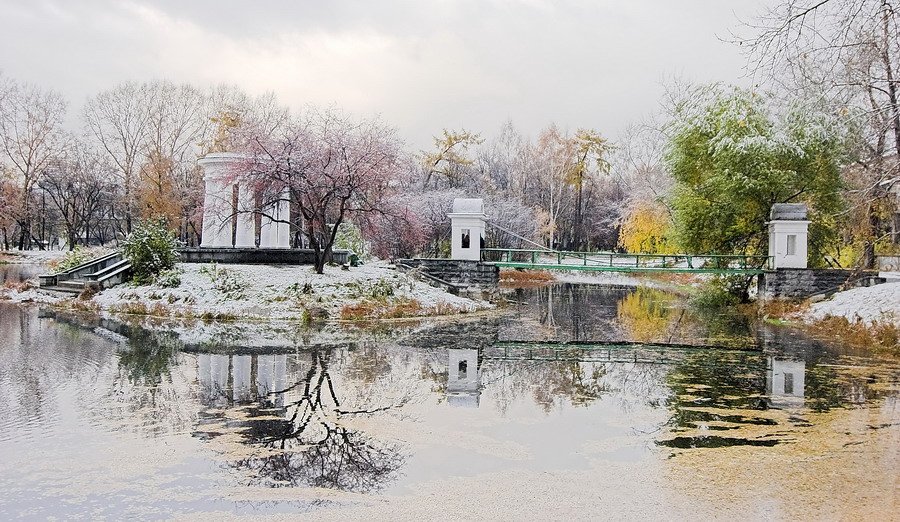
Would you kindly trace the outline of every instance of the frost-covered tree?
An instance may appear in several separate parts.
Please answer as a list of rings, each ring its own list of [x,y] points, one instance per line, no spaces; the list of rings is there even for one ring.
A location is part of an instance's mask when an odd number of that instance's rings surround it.
[[[296,121],[273,136],[251,126],[244,129],[242,152],[246,158],[236,175],[242,176],[255,191],[258,205],[252,212],[264,215],[269,205],[288,199],[296,210],[296,218],[292,224],[301,232],[315,253],[314,269],[321,274],[330,258],[340,223],[348,220],[361,224],[373,214],[389,212],[390,197],[397,188],[397,181],[405,167],[405,158],[394,130],[377,119],[356,119],[334,108],[323,110],[310,108]]]
[[[810,106],[795,103],[779,114],[770,98],[750,91],[716,85],[695,88],[676,106],[673,119],[666,128],[670,136],[666,156],[667,165],[676,183],[671,202],[678,244],[685,250],[692,253],[761,254],[767,251],[766,220],[774,203],[806,202],[811,210],[813,225],[810,232],[810,262],[819,265],[833,229],[834,217],[842,205],[840,194],[840,167],[849,149],[850,133],[847,119],[834,116]]]
[[[891,190],[900,183],[900,9],[900,4],[894,0],[821,0],[817,1],[781,0],[762,16],[748,23],[739,43],[748,53],[752,70],[762,79],[771,78],[776,86],[792,92],[804,92],[807,96],[824,97],[834,112],[848,113],[856,119],[861,129],[860,151],[852,168],[845,171],[846,194],[851,205],[850,219],[844,233],[846,243],[858,244],[862,264],[870,268],[873,264],[876,244],[891,235],[895,243],[900,242],[900,211]]]

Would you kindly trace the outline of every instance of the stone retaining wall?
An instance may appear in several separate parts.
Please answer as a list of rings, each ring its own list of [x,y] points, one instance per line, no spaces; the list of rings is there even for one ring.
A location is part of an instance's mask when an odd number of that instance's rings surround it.
[[[499,282],[499,267],[479,261],[469,260],[434,259],[418,259],[402,259],[397,261],[398,266],[403,265],[412,269],[420,268],[425,272],[434,277],[456,286],[496,287]]]
[[[201,247],[180,249],[179,262],[190,263],[202,263],[213,262],[225,264],[270,264],[309,265],[314,264],[314,251],[309,249],[259,248],[232,248],[228,247],[216,248]],[[332,262],[343,265],[349,261],[350,250],[335,250],[332,254]]]
[[[786,268],[766,272],[759,276],[758,285],[759,295],[765,299],[771,298],[804,299],[819,295],[827,296],[846,287],[867,286],[881,282],[877,272],[871,271],[832,269],[799,269]]]
[[[900,256],[877,256],[877,265],[879,270],[886,271],[900,271]]]

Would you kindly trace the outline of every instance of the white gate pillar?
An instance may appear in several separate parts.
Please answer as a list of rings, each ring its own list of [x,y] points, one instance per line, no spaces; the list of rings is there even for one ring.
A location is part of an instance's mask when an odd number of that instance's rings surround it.
[[[485,217],[482,199],[455,198],[453,204],[453,210],[449,215],[451,222],[451,259],[460,260],[480,260],[481,248],[485,227]]]
[[[811,222],[806,219],[808,213],[806,205],[801,203],[791,204],[774,204],[770,212],[769,231],[769,255],[773,261],[773,268],[808,268],[808,227]]]

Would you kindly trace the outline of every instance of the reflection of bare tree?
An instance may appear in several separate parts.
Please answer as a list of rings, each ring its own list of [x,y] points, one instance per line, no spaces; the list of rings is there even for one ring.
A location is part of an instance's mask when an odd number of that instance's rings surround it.
[[[406,459],[399,444],[376,441],[359,431],[323,423],[324,435],[320,440],[306,440],[301,436],[296,436],[296,444],[303,439],[308,448],[298,451],[281,451],[265,457],[253,457],[238,461],[236,465],[255,471],[260,481],[275,486],[310,486],[361,492],[377,491],[396,477],[397,470],[403,465]]]
[[[233,466],[253,471],[255,483],[275,486],[304,486],[332,488],[360,492],[376,491],[396,477],[397,472],[407,459],[401,444],[376,440],[363,432],[347,427],[341,420],[351,416],[365,415],[401,407],[405,403],[404,399],[385,405],[363,404],[346,405],[338,398],[335,382],[329,372],[329,363],[334,352],[316,350],[310,353],[310,365],[298,381],[274,394],[291,398],[284,401],[285,406],[275,406],[282,401],[261,400],[257,407],[250,409],[251,417],[241,423],[246,427],[243,435],[251,444],[263,446],[270,451],[237,460]]]

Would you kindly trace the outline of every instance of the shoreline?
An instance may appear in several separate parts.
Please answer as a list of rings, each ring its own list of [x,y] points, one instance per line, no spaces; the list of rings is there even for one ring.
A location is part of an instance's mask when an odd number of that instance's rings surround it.
[[[92,312],[108,316],[141,317],[162,320],[196,320],[229,323],[265,323],[274,321],[305,326],[315,323],[354,324],[457,317],[496,309],[496,305],[485,300],[456,296],[417,280],[395,269],[387,262],[379,261],[348,269],[327,265],[324,275],[315,274],[308,265],[177,264],[179,284],[169,287],[120,285],[89,296],[65,296],[41,290],[27,284],[7,283],[0,290],[0,300],[49,304],[64,309]],[[883,284],[838,292],[825,301],[770,304],[756,300],[760,316],[765,320],[782,322],[821,334],[823,324],[854,329],[850,337],[857,338],[860,330],[900,328],[900,281],[895,280]],[[588,284],[657,288],[678,293],[688,292],[698,284],[698,278],[684,278],[672,281],[610,273],[588,274],[553,271],[538,274],[533,282],[526,278],[517,282],[527,287],[561,283]],[[43,265],[62,255],[63,251],[3,252],[0,259],[12,265]],[[846,322],[835,325],[835,319]]]

